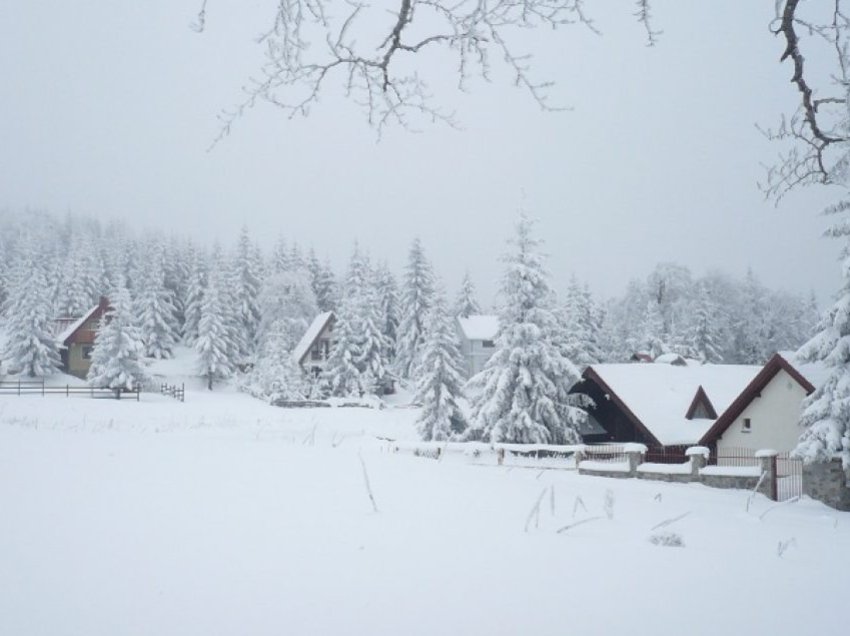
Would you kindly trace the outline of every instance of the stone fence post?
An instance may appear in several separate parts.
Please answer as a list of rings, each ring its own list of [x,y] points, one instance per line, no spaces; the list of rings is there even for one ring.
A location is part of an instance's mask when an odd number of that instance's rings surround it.
[[[777,476],[777,459],[778,451],[770,449],[757,450],[754,456],[760,460],[762,473],[765,475],[760,488],[760,492],[774,501],[778,501]]]
[[[686,449],[685,455],[690,458],[691,468],[691,479],[695,481],[700,481],[700,470],[706,466],[710,453],[710,449],[703,446],[694,446]]]
[[[624,451],[627,457],[629,466],[629,475],[633,476],[637,476],[637,467],[643,463],[648,449],[644,444],[638,443],[629,443],[624,445]]]

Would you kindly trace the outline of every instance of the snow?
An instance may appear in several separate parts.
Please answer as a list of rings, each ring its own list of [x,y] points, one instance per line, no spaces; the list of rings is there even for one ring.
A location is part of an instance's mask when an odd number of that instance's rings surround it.
[[[698,441],[715,421],[710,419],[686,419],[685,415],[699,387],[702,386],[719,416],[724,411],[763,367],[752,365],[717,365],[683,366],[647,364],[599,364],[591,367],[619,397],[663,445],[693,444]]]
[[[595,471],[618,472],[629,473],[631,470],[629,462],[610,462],[591,460],[585,460],[579,463],[578,467],[583,470]]]
[[[623,445],[623,451],[627,453],[645,453],[649,450],[646,445],[641,443],[627,443]]]
[[[644,473],[673,474],[691,474],[692,470],[690,461],[678,464],[666,464],[645,462],[637,467],[637,472]]]
[[[373,634],[422,636],[436,634],[627,634],[635,631],[635,619],[664,598],[665,620],[651,622],[652,636],[758,633],[785,634],[843,633],[846,617],[828,608],[844,607],[850,576],[850,516],[808,499],[780,506],[751,492],[636,479],[614,480],[563,470],[498,466],[458,453],[436,460],[392,451],[387,439],[414,442],[416,409],[281,409],[230,390],[187,391],[186,402],[146,393],[139,402],[0,395],[0,634],[175,635]],[[673,550],[649,542],[653,527],[688,513],[667,528],[681,537],[684,547]],[[374,514],[364,486],[362,457],[379,512]],[[618,464],[584,462],[608,471]],[[706,598],[719,610],[705,614]],[[793,541],[778,557],[778,544]],[[538,517],[528,515],[539,500]]]
[[[467,318],[459,317],[458,321],[465,337],[469,340],[494,340],[497,334],[499,327],[499,320],[497,315],[480,315],[471,315]]]
[[[689,457],[694,456],[702,456],[708,459],[710,455],[710,448],[703,446],[693,446],[686,449],[685,455]]]
[[[332,316],[333,312],[328,311],[317,315],[293,350],[293,357],[296,362],[300,364],[301,359],[306,355],[313,343],[321,333],[329,318]]]
[[[732,476],[755,477],[760,477],[762,473],[761,468],[757,466],[708,466],[700,469],[700,475]]]
[[[772,449],[763,449],[757,450],[754,454],[754,458],[761,458],[774,457],[779,455],[779,451]]]
[[[778,353],[817,389],[824,384],[832,370],[821,360],[808,362],[801,361],[794,351],[783,351]]]

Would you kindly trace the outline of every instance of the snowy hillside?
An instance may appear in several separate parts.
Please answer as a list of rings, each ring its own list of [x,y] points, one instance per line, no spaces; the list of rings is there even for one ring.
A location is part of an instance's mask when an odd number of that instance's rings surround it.
[[[0,398],[0,634],[485,634],[644,633],[648,634],[835,633],[844,619],[834,612],[800,610],[843,606],[850,577],[850,516],[809,500],[778,506],[758,495],[746,512],[748,493],[697,486],[586,477],[571,471],[497,467],[484,460],[450,457],[440,461],[390,452],[381,437],[414,439],[415,409],[277,409],[243,394],[189,391],[186,402],[145,394],[141,402],[9,396]],[[676,532],[685,547],[654,546],[650,536]],[[374,513],[365,488],[362,457],[379,512]],[[687,513],[682,519],[654,531],[654,526]],[[539,516],[528,516],[543,492]]]

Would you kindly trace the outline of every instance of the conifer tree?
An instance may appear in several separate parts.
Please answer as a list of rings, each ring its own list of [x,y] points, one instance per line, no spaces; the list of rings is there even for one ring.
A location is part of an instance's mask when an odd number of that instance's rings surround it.
[[[161,359],[171,357],[178,338],[172,291],[166,287],[160,250],[152,250],[144,269],[144,278],[140,284],[134,306],[134,310],[138,320],[139,334],[143,343],[145,356]]]
[[[425,318],[430,308],[434,293],[434,284],[432,268],[425,256],[420,240],[416,238],[411,245],[400,300],[400,319],[396,349],[396,365],[399,375],[406,379],[411,378],[415,371],[426,330]]]
[[[134,323],[132,304],[128,290],[119,282],[118,287],[111,293],[110,307],[102,319],[96,334],[90,367],[87,376],[88,383],[95,387],[118,389],[138,389],[145,379],[146,374],[139,361],[144,352],[144,346],[137,328]]]
[[[417,419],[417,428],[422,439],[426,441],[442,441],[461,434],[466,428],[466,419],[458,404],[458,399],[462,397],[463,375],[462,371],[463,363],[457,344],[457,335],[447,309],[444,290],[436,290],[428,317],[429,329],[423,345],[414,401],[421,404],[422,408]]]
[[[385,261],[378,268],[376,272],[376,287],[377,301],[380,311],[380,327],[386,342],[385,359],[388,365],[392,365],[395,359],[399,320],[398,293],[396,280]]]
[[[291,331],[292,323],[286,320],[278,320],[268,326],[264,337],[258,346],[257,361],[241,387],[254,396],[268,401],[273,404],[283,400],[287,401],[305,399],[310,389],[299,366],[292,356],[292,342],[295,335]]]
[[[240,332],[240,353],[243,359],[251,355],[260,316],[257,300],[261,284],[262,268],[262,261],[256,248],[251,241],[246,227],[242,227],[235,255],[233,259],[231,285],[232,300],[236,321],[236,327]]]
[[[481,310],[480,306],[476,298],[475,287],[468,270],[464,275],[455,303],[454,310],[454,314],[459,317],[467,318],[471,315],[481,314]]]
[[[31,240],[22,246],[12,277],[13,285],[6,305],[6,340],[2,358],[8,371],[25,374],[30,377],[41,377],[55,373],[60,363],[58,345],[52,332],[52,303],[47,292],[48,288],[44,267],[39,261],[35,243]]]
[[[198,354],[198,374],[207,380],[207,389],[212,390],[215,381],[227,378],[232,374],[234,367],[231,356],[233,352],[232,335],[227,323],[230,317],[227,304],[221,293],[221,273],[214,268],[210,273],[201,306],[201,313],[198,328],[198,336],[193,345]]]
[[[850,480],[850,217],[850,201],[843,201],[825,210],[829,214],[843,216],[826,231],[827,236],[843,239],[845,243],[841,252],[843,284],[832,307],[824,315],[819,325],[818,333],[799,350],[798,355],[803,360],[820,362],[830,371],[827,379],[804,401],[801,422],[804,430],[793,454],[808,463],[829,461],[833,457],[840,457],[845,472]]]
[[[516,235],[510,243],[511,248],[504,258],[506,269],[501,285],[502,302],[495,352],[483,369],[467,383],[467,391],[473,400],[469,437],[494,442],[563,444],[579,442],[578,427],[587,415],[579,407],[585,400],[568,392],[580,377],[575,365],[564,356],[557,342],[559,327],[554,311],[555,299],[549,285],[543,257],[539,252],[540,241],[532,236],[533,222],[523,212],[516,227]]]
[[[197,338],[204,292],[207,282],[207,275],[204,254],[191,243],[187,249],[187,258],[189,262],[189,269],[184,307],[184,320],[182,332],[183,343],[192,346]]]
[[[337,281],[329,262],[327,260],[322,264],[314,289],[318,305],[320,311],[331,311],[335,309],[339,303],[339,294]]]
[[[691,357],[695,357],[703,362],[714,363],[722,362],[723,358],[721,353],[718,315],[718,308],[709,295],[705,285],[700,283],[688,332],[687,346],[685,354]]]

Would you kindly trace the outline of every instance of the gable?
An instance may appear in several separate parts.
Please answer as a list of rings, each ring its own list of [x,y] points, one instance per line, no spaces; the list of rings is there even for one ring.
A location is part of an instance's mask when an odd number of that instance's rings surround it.
[[[717,418],[717,414],[703,387],[700,385],[684,417],[689,420],[696,419],[709,419],[714,420]]]

